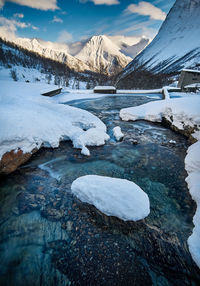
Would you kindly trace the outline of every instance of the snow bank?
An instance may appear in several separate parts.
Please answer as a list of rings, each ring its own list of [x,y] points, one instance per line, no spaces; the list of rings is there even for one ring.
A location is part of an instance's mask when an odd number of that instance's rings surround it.
[[[148,103],[140,106],[123,109],[120,112],[120,116],[124,121],[143,119],[156,122],[161,122],[163,116],[164,117],[171,122],[180,130],[190,127],[193,132],[192,136],[198,140],[197,142],[189,147],[185,161],[185,168],[189,176],[186,179],[187,184],[192,197],[195,201],[197,205],[197,209],[193,221],[195,226],[191,235],[188,240],[189,249],[192,256],[199,268],[200,266],[200,108],[200,95],[194,95],[192,96],[187,93],[182,95],[181,94],[182,98],[170,99],[161,101],[153,102]]]
[[[86,146],[102,145],[110,138],[106,133],[106,127],[102,121],[95,116],[88,112],[80,109],[56,103],[51,100],[51,98],[40,96],[41,91],[47,88],[51,89],[55,89],[55,86],[17,82],[1,81],[0,108],[0,159],[4,153],[12,150],[16,150],[20,148],[23,152],[30,152],[35,148],[40,148],[41,146],[50,147],[58,147],[60,141],[63,140],[70,139],[73,143],[73,147],[82,149],[82,153],[89,155],[89,151]]]
[[[105,214],[109,216],[115,216],[125,221],[130,220],[136,221],[145,218],[150,212],[150,206],[149,199],[147,195],[139,186],[132,182],[127,180],[115,178],[106,177],[94,175],[88,175],[86,176],[80,177],[73,182],[71,188],[73,194],[77,196],[81,201],[86,202],[93,205],[98,209]]]
[[[161,122],[163,117],[164,117],[180,130],[184,130],[186,126],[193,128],[196,126],[200,128],[200,114],[199,110],[200,102],[200,96],[195,95],[193,96],[185,97],[181,98],[177,98],[159,101],[154,102],[150,102],[140,106],[127,108],[120,111],[120,115],[121,119],[126,121],[133,120],[146,120],[156,122]],[[197,132],[193,134],[193,138],[200,139],[199,135]]]
[[[120,139],[124,137],[124,135],[121,131],[121,128],[118,126],[117,126],[113,128],[113,132],[114,136],[118,142],[119,140],[120,142]]]
[[[192,234],[189,238],[188,241],[189,249],[194,260],[198,266],[199,268],[200,266],[200,141],[198,141],[198,142],[190,146],[187,152],[188,153],[185,159],[185,167],[188,174],[188,176],[186,179],[192,198],[196,201],[197,207],[196,213],[195,214],[193,218],[193,222],[195,226]]]

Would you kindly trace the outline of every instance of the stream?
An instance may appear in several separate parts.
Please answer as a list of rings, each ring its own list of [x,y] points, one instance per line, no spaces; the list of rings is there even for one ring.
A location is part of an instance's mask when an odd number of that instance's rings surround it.
[[[0,276],[0,285],[4,286],[73,285],[104,285],[108,286],[121,285],[157,285],[161,286],[180,285],[200,285],[200,271],[192,259],[187,246],[187,239],[191,235],[193,227],[192,219],[195,212],[196,206],[192,200],[185,181],[187,174],[184,168],[184,159],[189,145],[185,137],[175,133],[159,124],[154,124],[146,121],[126,122],[120,121],[119,112],[121,108],[139,105],[154,100],[159,100],[158,94],[150,97],[141,95],[135,96],[120,95],[96,99],[73,100],[67,104],[87,110],[100,118],[107,126],[110,139],[104,146],[96,147],[90,147],[91,157],[82,156],[79,150],[72,148],[71,142],[61,142],[59,149],[43,148],[33,155],[30,161],[9,176],[1,178],[0,185],[0,257],[1,261]],[[89,174],[93,174],[114,177],[131,180],[140,186],[149,196],[151,209],[150,215],[143,220],[136,222],[124,222],[117,218],[104,215],[93,206],[81,202],[72,195],[70,188],[73,181],[77,178]],[[124,135],[123,141],[116,142],[111,130],[116,126],[120,126]]]

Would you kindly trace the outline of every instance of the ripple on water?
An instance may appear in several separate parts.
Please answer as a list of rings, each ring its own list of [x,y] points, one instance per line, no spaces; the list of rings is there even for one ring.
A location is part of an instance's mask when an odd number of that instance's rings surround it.
[[[69,179],[70,181],[71,182],[78,177],[90,174],[96,174],[104,176],[117,177],[122,177],[124,173],[124,168],[121,167],[114,163],[104,160],[92,160],[83,164],[84,163],[70,162],[66,157],[64,161],[63,158],[57,158],[43,164],[39,165],[39,167],[43,170],[47,171],[52,177],[57,179],[59,180],[63,179],[64,180]]]

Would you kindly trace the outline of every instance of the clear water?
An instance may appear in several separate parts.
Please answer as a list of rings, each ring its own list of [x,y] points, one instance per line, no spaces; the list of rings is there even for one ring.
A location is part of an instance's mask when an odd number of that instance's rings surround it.
[[[81,155],[79,150],[73,149],[70,142],[63,142],[58,149],[42,149],[28,163],[13,174],[0,180],[0,256],[2,264],[0,271],[0,277],[1,285],[176,285],[199,285],[200,277],[200,272],[192,260],[187,245],[187,240],[193,229],[192,218],[195,211],[195,205],[191,199],[185,181],[184,159],[188,145],[185,138],[163,127],[159,124],[154,124],[143,121],[131,122],[122,122],[119,118],[119,110],[124,107],[135,106],[154,99],[142,96],[115,96],[94,100],[82,100],[69,103],[74,106],[85,109],[93,113],[103,120],[107,126],[111,139],[105,146],[90,148],[91,156],[87,157]],[[85,174],[95,174],[128,179],[134,181],[149,195],[151,207],[151,214],[145,219],[138,222],[125,222],[113,217],[107,217],[91,206],[80,202],[71,194],[70,187],[74,179]],[[125,135],[123,142],[116,142],[111,131],[114,126],[120,126]],[[131,140],[137,140],[138,144],[133,144]],[[177,141],[173,145],[170,140]]]

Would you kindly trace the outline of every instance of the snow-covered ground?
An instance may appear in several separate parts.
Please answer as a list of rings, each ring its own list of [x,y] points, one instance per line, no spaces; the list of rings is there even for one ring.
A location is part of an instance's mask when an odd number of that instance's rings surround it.
[[[16,73],[17,81],[22,82],[41,83],[45,83],[50,85],[54,85],[55,81],[55,77],[54,75],[50,75],[42,72],[37,69],[33,68],[28,68],[20,66],[13,65],[11,68],[0,67],[0,80],[12,80],[11,75],[11,71],[13,71]],[[68,81],[68,87],[65,89],[72,90],[70,89],[75,89],[76,90],[78,85],[80,90],[85,89],[86,89],[87,82],[85,81],[78,80],[74,77],[70,77]],[[60,83],[60,87],[61,86],[65,85],[65,82],[63,82],[61,77]]]
[[[5,152],[20,148],[25,152],[30,152],[36,147],[47,146],[58,147],[60,140],[70,139],[73,143],[74,147],[80,148],[85,155],[89,155],[89,151],[86,146],[92,146],[104,144],[109,137],[106,133],[106,126],[96,117],[89,112],[72,107],[59,104],[61,103],[79,99],[87,99],[98,98],[106,96],[105,94],[94,94],[92,90],[70,90],[70,88],[65,88],[63,93],[52,98],[44,97],[40,95],[43,92],[58,88],[55,85],[36,82],[34,83],[28,83],[24,82],[23,75],[17,83],[11,80],[9,69],[0,69],[0,85],[1,89],[0,98],[0,159]],[[186,169],[188,173],[187,181],[191,194],[197,205],[197,210],[194,219],[195,228],[188,241],[190,251],[196,263],[200,268],[200,205],[200,188],[199,184],[200,178],[200,132],[196,129],[200,130],[200,94],[170,93],[170,98],[162,101],[151,102],[140,106],[124,109],[121,110],[120,115],[123,120],[134,120],[143,119],[161,123],[162,117],[166,117],[175,127],[182,130],[187,126],[194,129],[193,137],[198,141],[189,148],[185,161]],[[141,92],[130,90],[130,95],[135,92],[136,94]],[[161,90],[153,90],[153,93],[159,92],[160,94]],[[119,91],[127,95],[128,91]],[[140,91],[144,94],[146,92]]]
[[[72,141],[75,148],[80,148],[85,155],[89,155],[89,151],[86,146],[97,146],[102,145],[110,138],[106,133],[106,127],[102,121],[95,116],[88,112],[83,110],[65,105],[62,105],[52,101],[51,98],[41,96],[41,93],[48,90],[56,89],[57,86],[38,83],[29,83],[9,81],[5,80],[0,80],[1,91],[0,96],[0,158],[8,151],[21,149],[24,152],[30,152],[35,148],[40,148],[41,146],[54,147],[58,147],[60,141],[68,139]]]
[[[189,129],[193,131],[192,137],[198,141],[196,143],[190,146],[187,152],[188,153],[185,159],[185,166],[188,176],[186,179],[192,198],[196,201],[197,207],[196,213],[193,220],[195,226],[191,235],[188,240],[189,249],[194,260],[200,268],[200,94],[193,95],[191,94],[182,94],[178,93],[179,98],[169,98],[165,100],[153,102],[148,103],[140,106],[127,108],[120,111],[120,116],[124,121],[133,120],[137,120],[142,119],[151,121],[156,122],[161,122],[163,117],[165,118],[179,130]]]
[[[80,177],[73,182],[71,187],[72,191],[81,201],[86,202],[93,205],[98,209],[105,214],[109,216],[115,216],[125,221],[129,220],[136,221],[144,218],[149,215],[150,211],[150,205],[148,196],[139,186],[132,182],[124,179],[115,178],[93,175],[88,175],[86,176]]]

